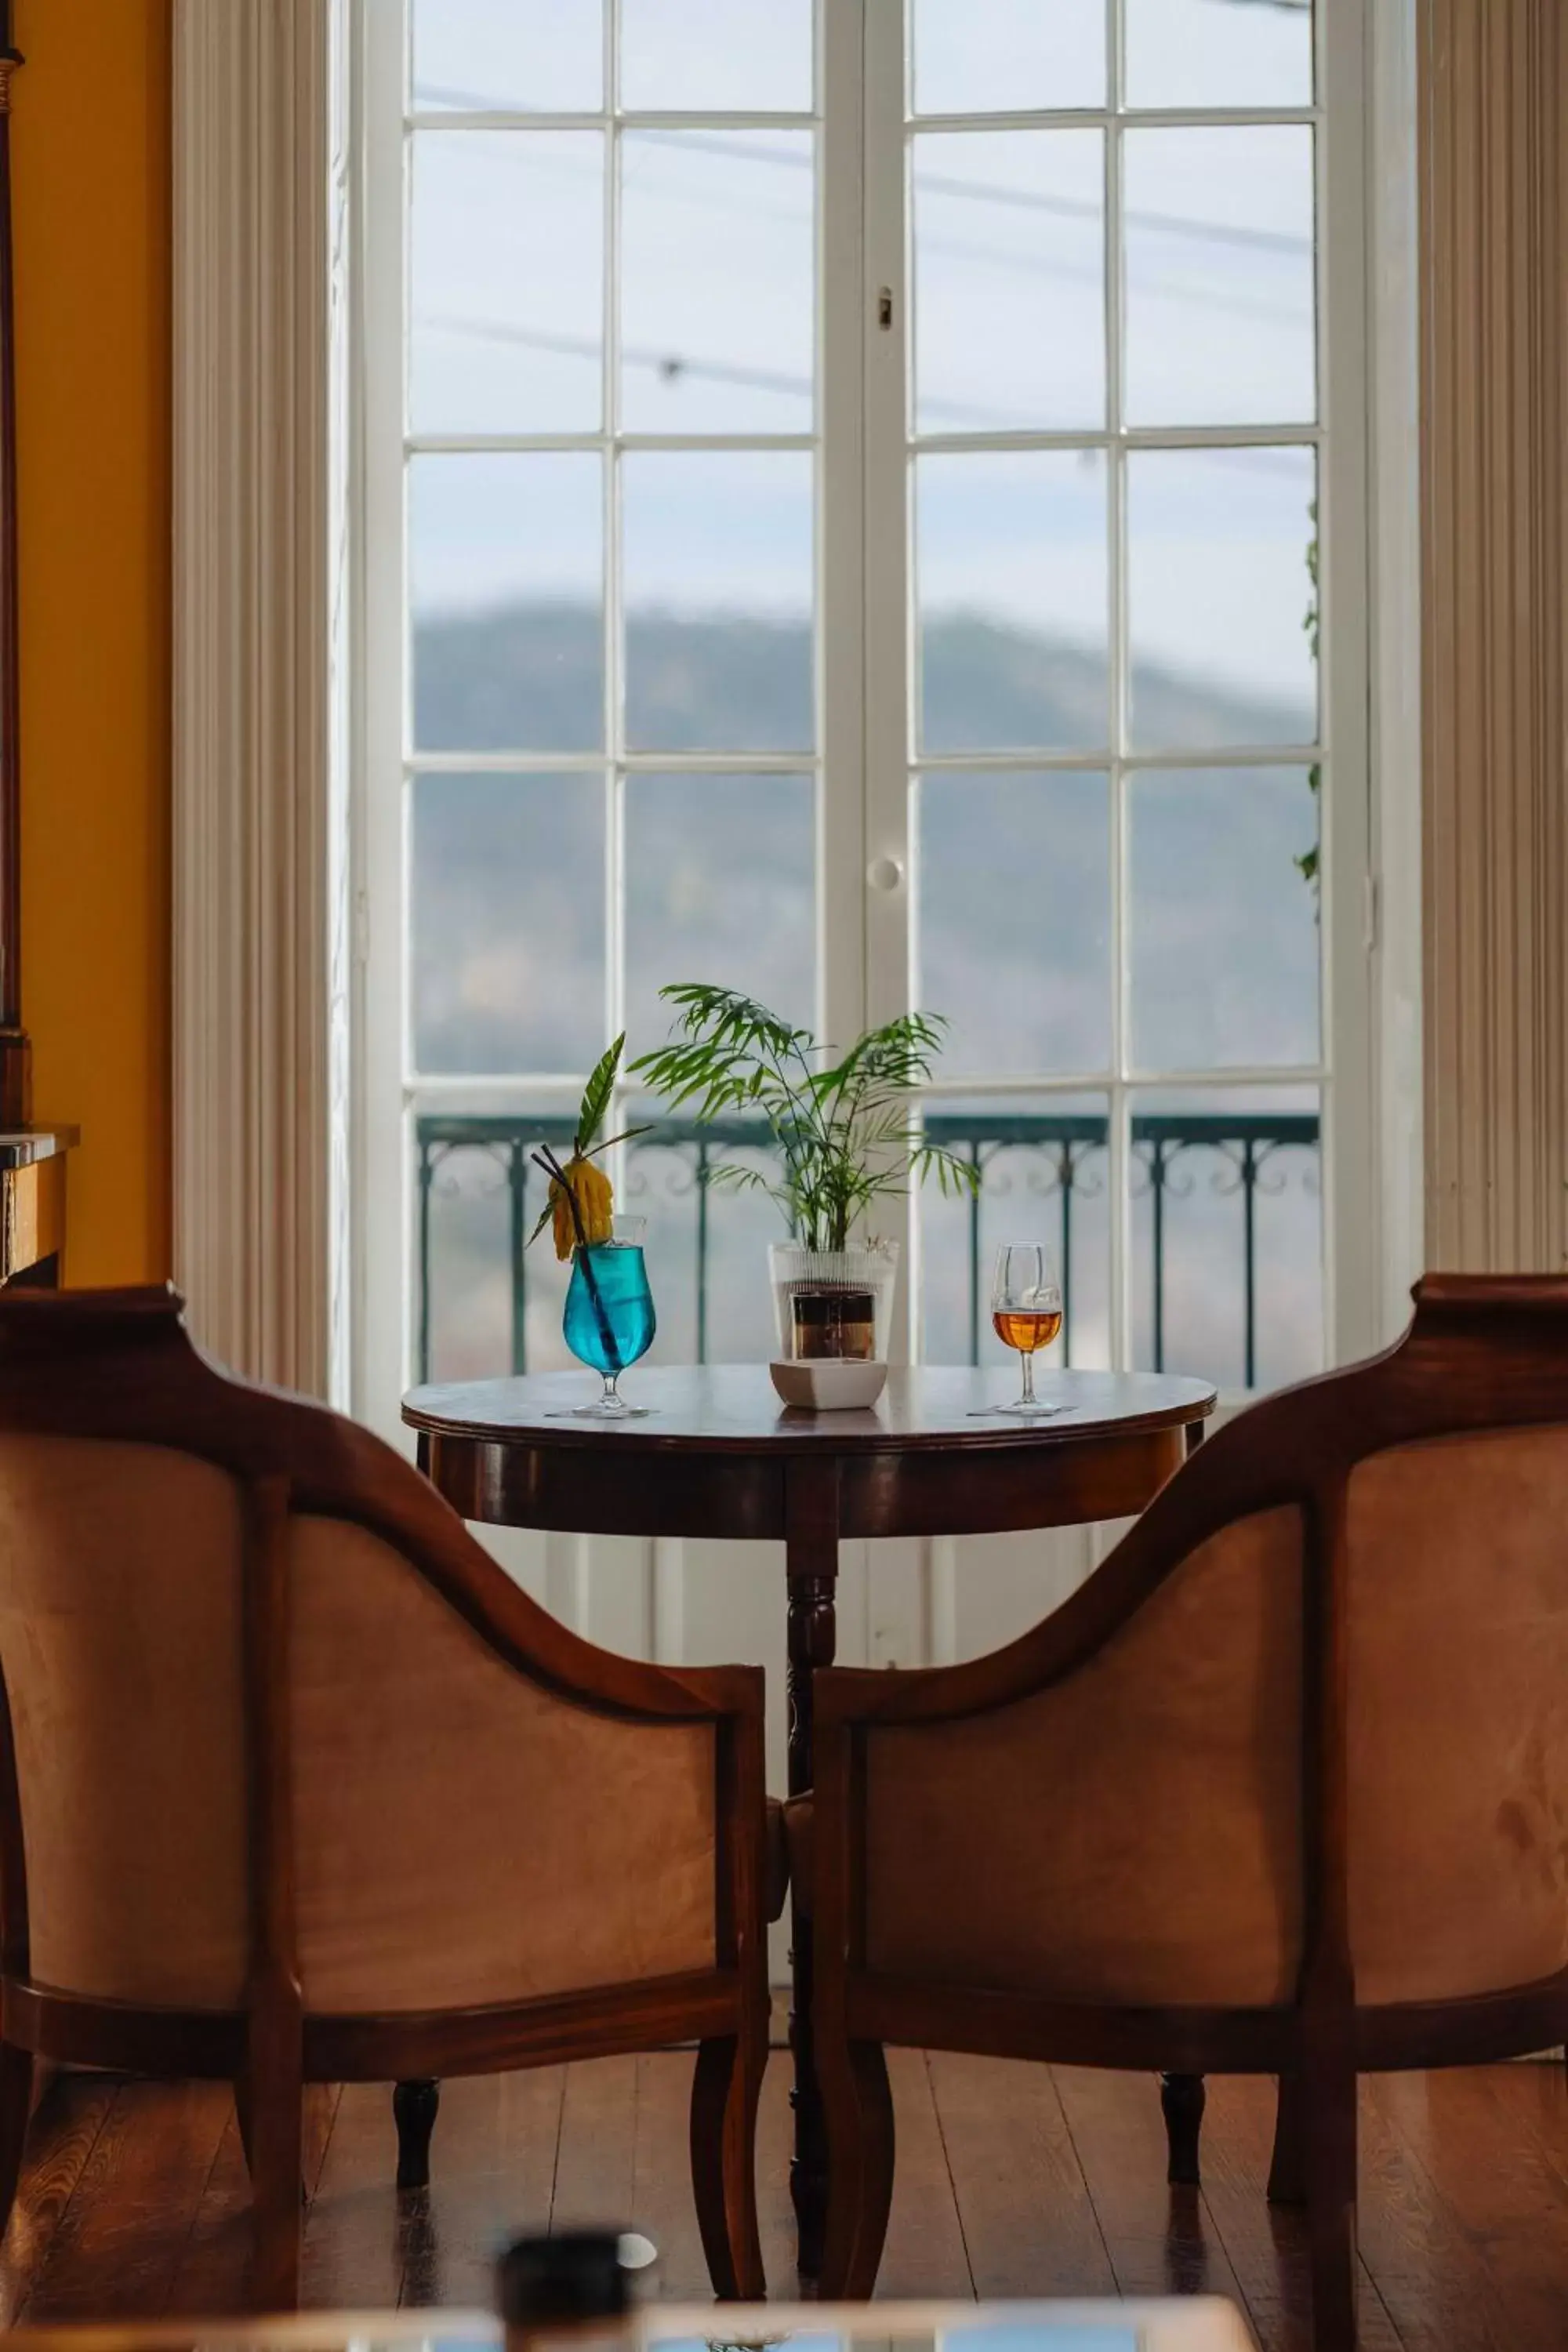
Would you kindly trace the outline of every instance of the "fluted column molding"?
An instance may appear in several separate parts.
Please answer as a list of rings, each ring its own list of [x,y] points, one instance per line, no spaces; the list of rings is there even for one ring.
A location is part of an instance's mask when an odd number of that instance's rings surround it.
[[[332,0],[174,0],[174,1223],[176,1272],[204,1344],[245,1372],[322,1393],[329,1384],[332,1339],[333,1003],[340,992],[334,911],[333,769],[334,578],[331,428],[338,209],[342,194]]]
[[[1424,904],[1428,1264],[1455,1268],[1548,1270],[1568,1264],[1568,843],[1565,670],[1568,666],[1568,517],[1564,509],[1568,265],[1563,140],[1568,128],[1568,16],[1559,0],[1424,0],[1420,53],[1423,273]]]

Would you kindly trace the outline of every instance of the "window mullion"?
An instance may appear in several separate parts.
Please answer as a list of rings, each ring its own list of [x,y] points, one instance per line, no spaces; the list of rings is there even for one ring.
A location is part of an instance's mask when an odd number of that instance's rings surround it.
[[[1117,115],[1122,98],[1123,0],[1111,0],[1107,11],[1107,88],[1112,111],[1105,131],[1104,282],[1105,383],[1110,442],[1106,452],[1110,611],[1109,623],[1110,776],[1111,907],[1111,1029],[1116,1076],[1109,1105],[1110,1255],[1110,1349],[1112,1367],[1124,1370],[1133,1362],[1132,1286],[1131,1137],[1130,1098],[1123,1082],[1131,1059],[1128,1021],[1129,917],[1126,842],[1126,766],[1130,692],[1127,572],[1125,403],[1123,394],[1123,192],[1121,133]]]
[[[619,451],[620,393],[621,127],[618,120],[620,0],[606,0],[605,14],[605,185],[602,413],[606,446],[603,461],[605,681],[605,840],[606,1034],[616,1037],[625,1026],[625,789],[621,766],[624,719],[623,653],[625,642]]]
[[[850,1038],[864,1023],[866,998],[866,822],[867,683],[865,668],[867,553],[864,526],[865,417],[863,405],[866,139],[864,84],[866,64],[864,0],[823,0],[818,26],[820,139],[816,220],[818,314],[816,375],[818,455],[816,498],[819,786],[816,855],[819,1025],[834,1040]]]
[[[879,1023],[910,1007],[916,878],[913,869],[910,779],[913,562],[910,514],[908,363],[912,346],[909,255],[909,177],[905,122],[904,11],[900,0],[866,0],[866,273],[861,323],[865,393],[866,683],[866,842],[860,874],[867,936],[866,1014]]]

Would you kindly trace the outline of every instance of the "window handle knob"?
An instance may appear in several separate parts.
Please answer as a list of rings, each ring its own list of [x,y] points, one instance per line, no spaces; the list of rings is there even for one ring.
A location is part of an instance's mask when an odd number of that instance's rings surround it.
[[[868,879],[871,887],[882,893],[890,893],[900,887],[904,877],[904,867],[901,860],[889,856],[884,856],[873,860],[868,869]]]

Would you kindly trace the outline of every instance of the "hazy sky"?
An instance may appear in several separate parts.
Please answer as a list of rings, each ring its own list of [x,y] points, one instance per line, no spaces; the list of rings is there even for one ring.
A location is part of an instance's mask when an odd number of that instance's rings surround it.
[[[813,134],[730,126],[699,129],[627,133],[622,141],[620,415],[632,431],[770,433],[808,431],[813,420]],[[602,132],[530,128],[515,132],[419,134],[414,164],[411,412],[416,431],[591,433],[602,424],[605,172]],[[921,430],[1096,429],[1106,415],[1101,133],[1092,127],[1012,133],[982,129],[914,135],[914,411]],[[1311,133],[1302,128],[1132,131],[1124,137],[1126,417],[1139,425],[1307,424],[1314,409]],[[1136,459],[1129,484],[1130,597],[1135,649],[1218,685],[1307,702],[1311,689],[1303,631],[1312,461],[1300,449]],[[1017,624],[1103,644],[1107,606],[1104,459],[1092,453],[1069,458],[983,454],[928,460],[916,490],[921,592],[929,607],[984,610]],[[803,612],[813,586],[811,469],[791,455],[681,455],[625,461],[627,601],[687,611]],[[415,488],[410,530],[414,595],[422,609],[599,592],[603,499],[595,459],[555,456],[430,462]],[[1100,104],[1104,99],[1105,16],[1098,0],[913,0],[915,99],[923,110]],[[630,108],[808,108],[811,15],[805,0],[622,0],[622,99]],[[604,37],[598,0],[415,0],[416,103],[592,110],[603,102]],[[1308,15],[1279,0],[1124,0],[1127,94],[1146,105],[1288,105],[1310,100]]]

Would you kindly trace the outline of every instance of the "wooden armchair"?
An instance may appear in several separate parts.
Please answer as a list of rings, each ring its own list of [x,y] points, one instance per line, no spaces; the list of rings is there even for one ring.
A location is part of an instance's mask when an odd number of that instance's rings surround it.
[[[867,2294],[879,2267],[893,2176],[892,2121],[881,2045],[889,2042],[1110,2067],[1278,2074],[1282,2092],[1271,2195],[1307,2204],[1317,2347],[1333,2352],[1354,2344],[1357,2071],[1481,2063],[1562,2042],[1568,2025],[1568,1280],[1432,1277],[1418,1286],[1413,1327],[1388,1355],[1262,1402],[1201,1448],[1089,1582],[1047,1621],[998,1654],[931,1673],[826,1671],[816,1679],[816,1792],[790,1832],[814,1909],[816,2052],[829,2133],[830,2200],[823,2294]]]
[[[153,1290],[49,1297],[11,1293],[0,1311],[0,2226],[14,2201],[35,2060],[236,2083],[254,2185],[257,2301],[279,2308],[298,2300],[302,2084],[487,2072],[697,2041],[690,2155],[704,2250],[721,2295],[763,2294],[752,2150],[768,2027],[763,1675],[752,1667],[676,1672],[606,1654],[570,1633],[511,1583],[418,1472],[367,1433],[321,1408],[226,1379],[190,1346],[174,1293]]]

